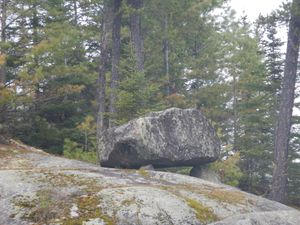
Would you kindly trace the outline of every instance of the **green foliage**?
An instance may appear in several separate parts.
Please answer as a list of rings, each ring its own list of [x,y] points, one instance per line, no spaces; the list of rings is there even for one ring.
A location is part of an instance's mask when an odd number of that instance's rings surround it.
[[[77,143],[66,138],[64,141],[63,151],[63,155],[68,158],[73,159],[80,160],[96,164],[98,162],[97,153],[94,151],[84,151],[82,147]]]
[[[155,111],[164,108],[162,98],[159,92],[159,85],[155,82],[151,80],[147,79],[145,73],[137,71],[135,68],[135,61],[133,51],[133,47],[130,43],[126,44],[126,33],[125,36],[124,44],[122,48],[124,57],[121,61],[120,66],[120,72],[122,75],[122,80],[120,81],[118,93],[117,92],[118,97],[116,105],[118,110],[117,115],[111,115],[111,117],[115,119],[118,124],[122,124],[132,119],[151,111]]]
[[[36,193],[36,197],[35,199],[31,199],[28,197],[22,196],[18,196],[18,197],[14,199],[14,204],[19,207],[23,209],[25,212],[22,218],[35,223],[41,223],[46,221],[50,221],[58,217],[62,216],[66,212],[65,208],[58,208],[62,205],[58,206],[56,201],[54,201],[54,195],[55,197],[53,190],[47,189],[43,190],[41,190]]]
[[[118,94],[118,100],[117,104],[118,112],[118,123],[121,124],[146,113],[150,111],[160,109],[161,105],[159,102],[155,102],[155,100],[158,100],[157,92],[158,90],[155,84],[150,84],[152,83],[146,81],[143,73],[132,73],[121,82],[120,86],[120,90]]]
[[[78,124],[76,128],[83,134],[84,138],[84,149],[85,151],[89,151],[91,147],[94,151],[96,149],[95,142],[95,137],[96,127],[94,119],[91,115],[89,115],[85,117],[83,122],[79,124]]]
[[[22,35],[20,39],[16,38],[12,39],[13,44],[10,45],[7,56],[7,63],[8,79],[12,79],[14,85],[18,85],[19,89],[18,93],[14,92],[14,97],[13,101],[8,98],[5,99],[13,106],[7,109],[20,114],[13,118],[19,118],[11,122],[14,127],[12,133],[19,138],[28,144],[42,148],[49,152],[62,154],[63,148],[64,138],[69,138],[74,139],[83,145],[85,144],[85,137],[81,134],[81,130],[77,128],[77,124],[84,120],[85,115],[93,113],[94,107],[94,96],[96,75],[95,64],[87,60],[83,44],[84,39],[89,39],[90,32],[85,33],[74,24],[68,22],[69,18],[64,7],[63,1],[58,0],[54,2],[23,2],[23,7],[33,8],[23,12],[22,5],[15,5],[20,8],[15,11],[19,18],[15,23],[21,25],[14,28]],[[21,27],[22,20],[26,20],[31,21],[25,26]],[[28,35],[23,32],[28,32],[33,35]],[[13,53],[18,55],[17,59]]]
[[[240,159],[240,155],[241,154],[237,153],[232,156],[230,156],[225,160],[220,160],[209,165],[209,169],[211,169],[217,173],[220,177],[222,182],[229,185],[234,186],[238,186],[239,184],[240,179],[242,178],[243,174],[240,168],[239,169]]]
[[[34,116],[31,120],[27,117],[28,121],[20,121],[21,124],[22,122],[22,126],[19,126],[17,130],[15,130],[15,135],[21,137],[24,142],[27,143],[31,144],[39,148],[45,149],[47,151],[57,154],[61,154],[62,152],[62,148],[63,144],[61,140],[62,138],[62,130],[57,129],[54,125],[54,124],[49,123],[46,119],[39,116],[32,115]]]
[[[300,190],[300,172],[299,174],[300,168],[300,162],[299,164],[300,158],[299,150],[300,144],[300,140],[298,124],[299,124],[298,118],[294,118],[294,121],[297,123],[294,125],[294,129],[292,129],[292,137],[290,143],[290,147],[289,149],[290,153],[288,169],[288,177],[289,181],[288,186],[288,203],[291,205],[299,207],[300,205],[300,194],[299,196]]]
[[[14,98],[14,94],[13,91],[8,88],[0,87],[0,107],[2,107],[12,102]]]

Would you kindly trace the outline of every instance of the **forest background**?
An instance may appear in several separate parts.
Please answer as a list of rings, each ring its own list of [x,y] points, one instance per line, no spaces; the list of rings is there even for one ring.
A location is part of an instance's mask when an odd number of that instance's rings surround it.
[[[132,0],[125,1],[77,0],[1,0],[0,86],[0,132],[5,135],[17,138],[27,144],[41,148],[51,153],[96,162],[97,135],[110,126],[116,126],[152,111],[162,110],[171,107],[189,108],[194,107],[200,109],[211,122],[222,141],[222,156],[228,160],[215,163],[211,168],[217,171],[221,169],[225,171],[224,182],[241,188],[246,191],[267,196],[272,182],[274,139],[284,67],[284,54],[282,50],[286,40],[279,38],[278,30],[288,26],[291,4],[287,2],[267,16],[260,16],[253,24],[245,17],[238,18],[225,0],[176,0],[152,1]],[[300,206],[299,116],[295,115],[292,120],[293,124],[289,147],[288,194],[288,203]],[[298,107],[300,103],[295,103],[294,108]]]

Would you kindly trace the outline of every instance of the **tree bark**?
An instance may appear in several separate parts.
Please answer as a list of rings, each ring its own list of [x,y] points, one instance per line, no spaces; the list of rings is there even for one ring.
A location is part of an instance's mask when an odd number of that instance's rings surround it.
[[[119,71],[120,53],[121,37],[120,39],[121,21],[121,4],[122,0],[114,0],[113,12],[114,14],[113,24],[112,31],[112,71],[110,87],[110,105],[109,110],[110,116],[109,123],[109,127],[114,127],[116,124],[114,118],[115,115],[117,111],[116,107],[117,95],[117,91],[119,84]]]
[[[233,151],[238,151],[237,146],[238,128],[237,130],[238,123],[238,119],[237,102],[237,80],[235,72],[233,74],[233,147]]]
[[[168,31],[168,17],[169,16],[165,15],[164,20],[164,24],[163,28],[164,32],[163,49],[164,55],[164,61],[165,73],[167,82],[166,91],[167,96],[169,96],[171,93],[170,75],[169,72],[169,48]]]
[[[280,101],[279,112],[275,137],[274,160],[274,167],[272,184],[271,193],[271,198],[276,201],[284,203],[286,202],[288,177],[287,175],[288,171],[288,152],[289,138],[291,126],[292,110],[293,110],[295,86],[297,70],[297,66],[299,50],[300,34],[300,0],[294,0],[292,4],[291,14],[291,18],[289,24],[288,40],[287,47],[283,81],[282,87],[282,91]]]
[[[105,114],[107,111],[105,101],[106,103],[106,73],[108,72],[109,68],[109,46],[110,40],[109,35],[111,28],[111,17],[112,11],[106,1],[104,4],[103,12],[102,25],[102,33],[100,47],[100,62],[98,70],[99,70],[99,74],[97,82],[97,87],[98,99],[97,97],[98,104],[97,121],[96,126],[97,138],[97,142],[98,154],[101,149],[99,149],[99,141],[103,131],[107,129],[108,126],[105,120]]]
[[[6,41],[6,30],[5,32],[6,27],[7,11],[7,0],[2,0],[1,7],[1,43],[7,42]],[[1,61],[3,60],[3,62],[0,63],[0,86],[3,85],[5,85],[6,79],[6,66],[5,57],[5,53],[2,48],[1,50],[0,48],[0,56],[4,57],[4,61],[3,58]]]
[[[78,28],[77,29],[79,29],[78,27],[79,23],[79,16],[80,16],[79,14],[80,10],[79,5],[80,7],[80,2],[77,1],[79,0],[73,0],[74,20],[73,18],[74,22],[74,26]],[[83,59],[80,49],[81,49],[80,42],[76,44],[75,49],[75,55],[78,61],[82,61]],[[82,39],[81,34],[80,32],[79,34],[79,38]],[[67,58],[65,58],[65,66],[67,63]]]
[[[133,12],[130,16],[130,26],[131,40],[133,44],[135,52],[136,63],[136,67],[137,71],[142,72],[144,71],[144,59],[143,40],[141,26],[141,18],[139,10],[143,7],[143,0],[128,0],[128,2],[131,7],[134,11]]]
[[[74,25],[77,26],[78,24],[78,11],[77,4],[77,0],[75,0],[73,1],[74,13]]]
[[[38,29],[40,25],[40,19],[38,13],[38,3],[34,3],[33,6],[32,24],[32,38],[33,46],[37,45],[39,42],[39,29]],[[37,61],[36,58],[34,61],[38,62]]]

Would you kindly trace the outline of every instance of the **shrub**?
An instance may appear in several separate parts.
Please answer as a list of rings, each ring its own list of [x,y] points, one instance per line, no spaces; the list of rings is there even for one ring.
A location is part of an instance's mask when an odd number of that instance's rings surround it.
[[[233,186],[238,186],[239,184],[240,179],[242,178],[243,174],[238,165],[240,160],[240,155],[241,154],[237,153],[232,156],[230,156],[225,160],[220,160],[213,163],[208,167],[220,175],[221,181],[226,184]]]
[[[84,161],[96,164],[98,162],[97,153],[94,151],[84,151],[82,147],[77,143],[71,140],[66,138],[64,141],[64,145],[63,152],[64,156],[68,158],[73,159]]]

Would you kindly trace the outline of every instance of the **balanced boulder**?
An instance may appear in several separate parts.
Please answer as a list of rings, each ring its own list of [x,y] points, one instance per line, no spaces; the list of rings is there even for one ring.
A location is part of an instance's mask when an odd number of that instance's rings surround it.
[[[164,111],[151,113],[144,117],[133,120],[122,126],[111,128],[104,132],[100,140],[100,144],[98,149],[101,160],[100,162],[102,166],[107,167],[138,168],[142,166],[151,164],[155,167],[194,166],[207,163],[214,161],[218,158],[220,151],[220,142],[213,128],[208,121],[199,110],[193,109],[185,109],[171,108]]]

